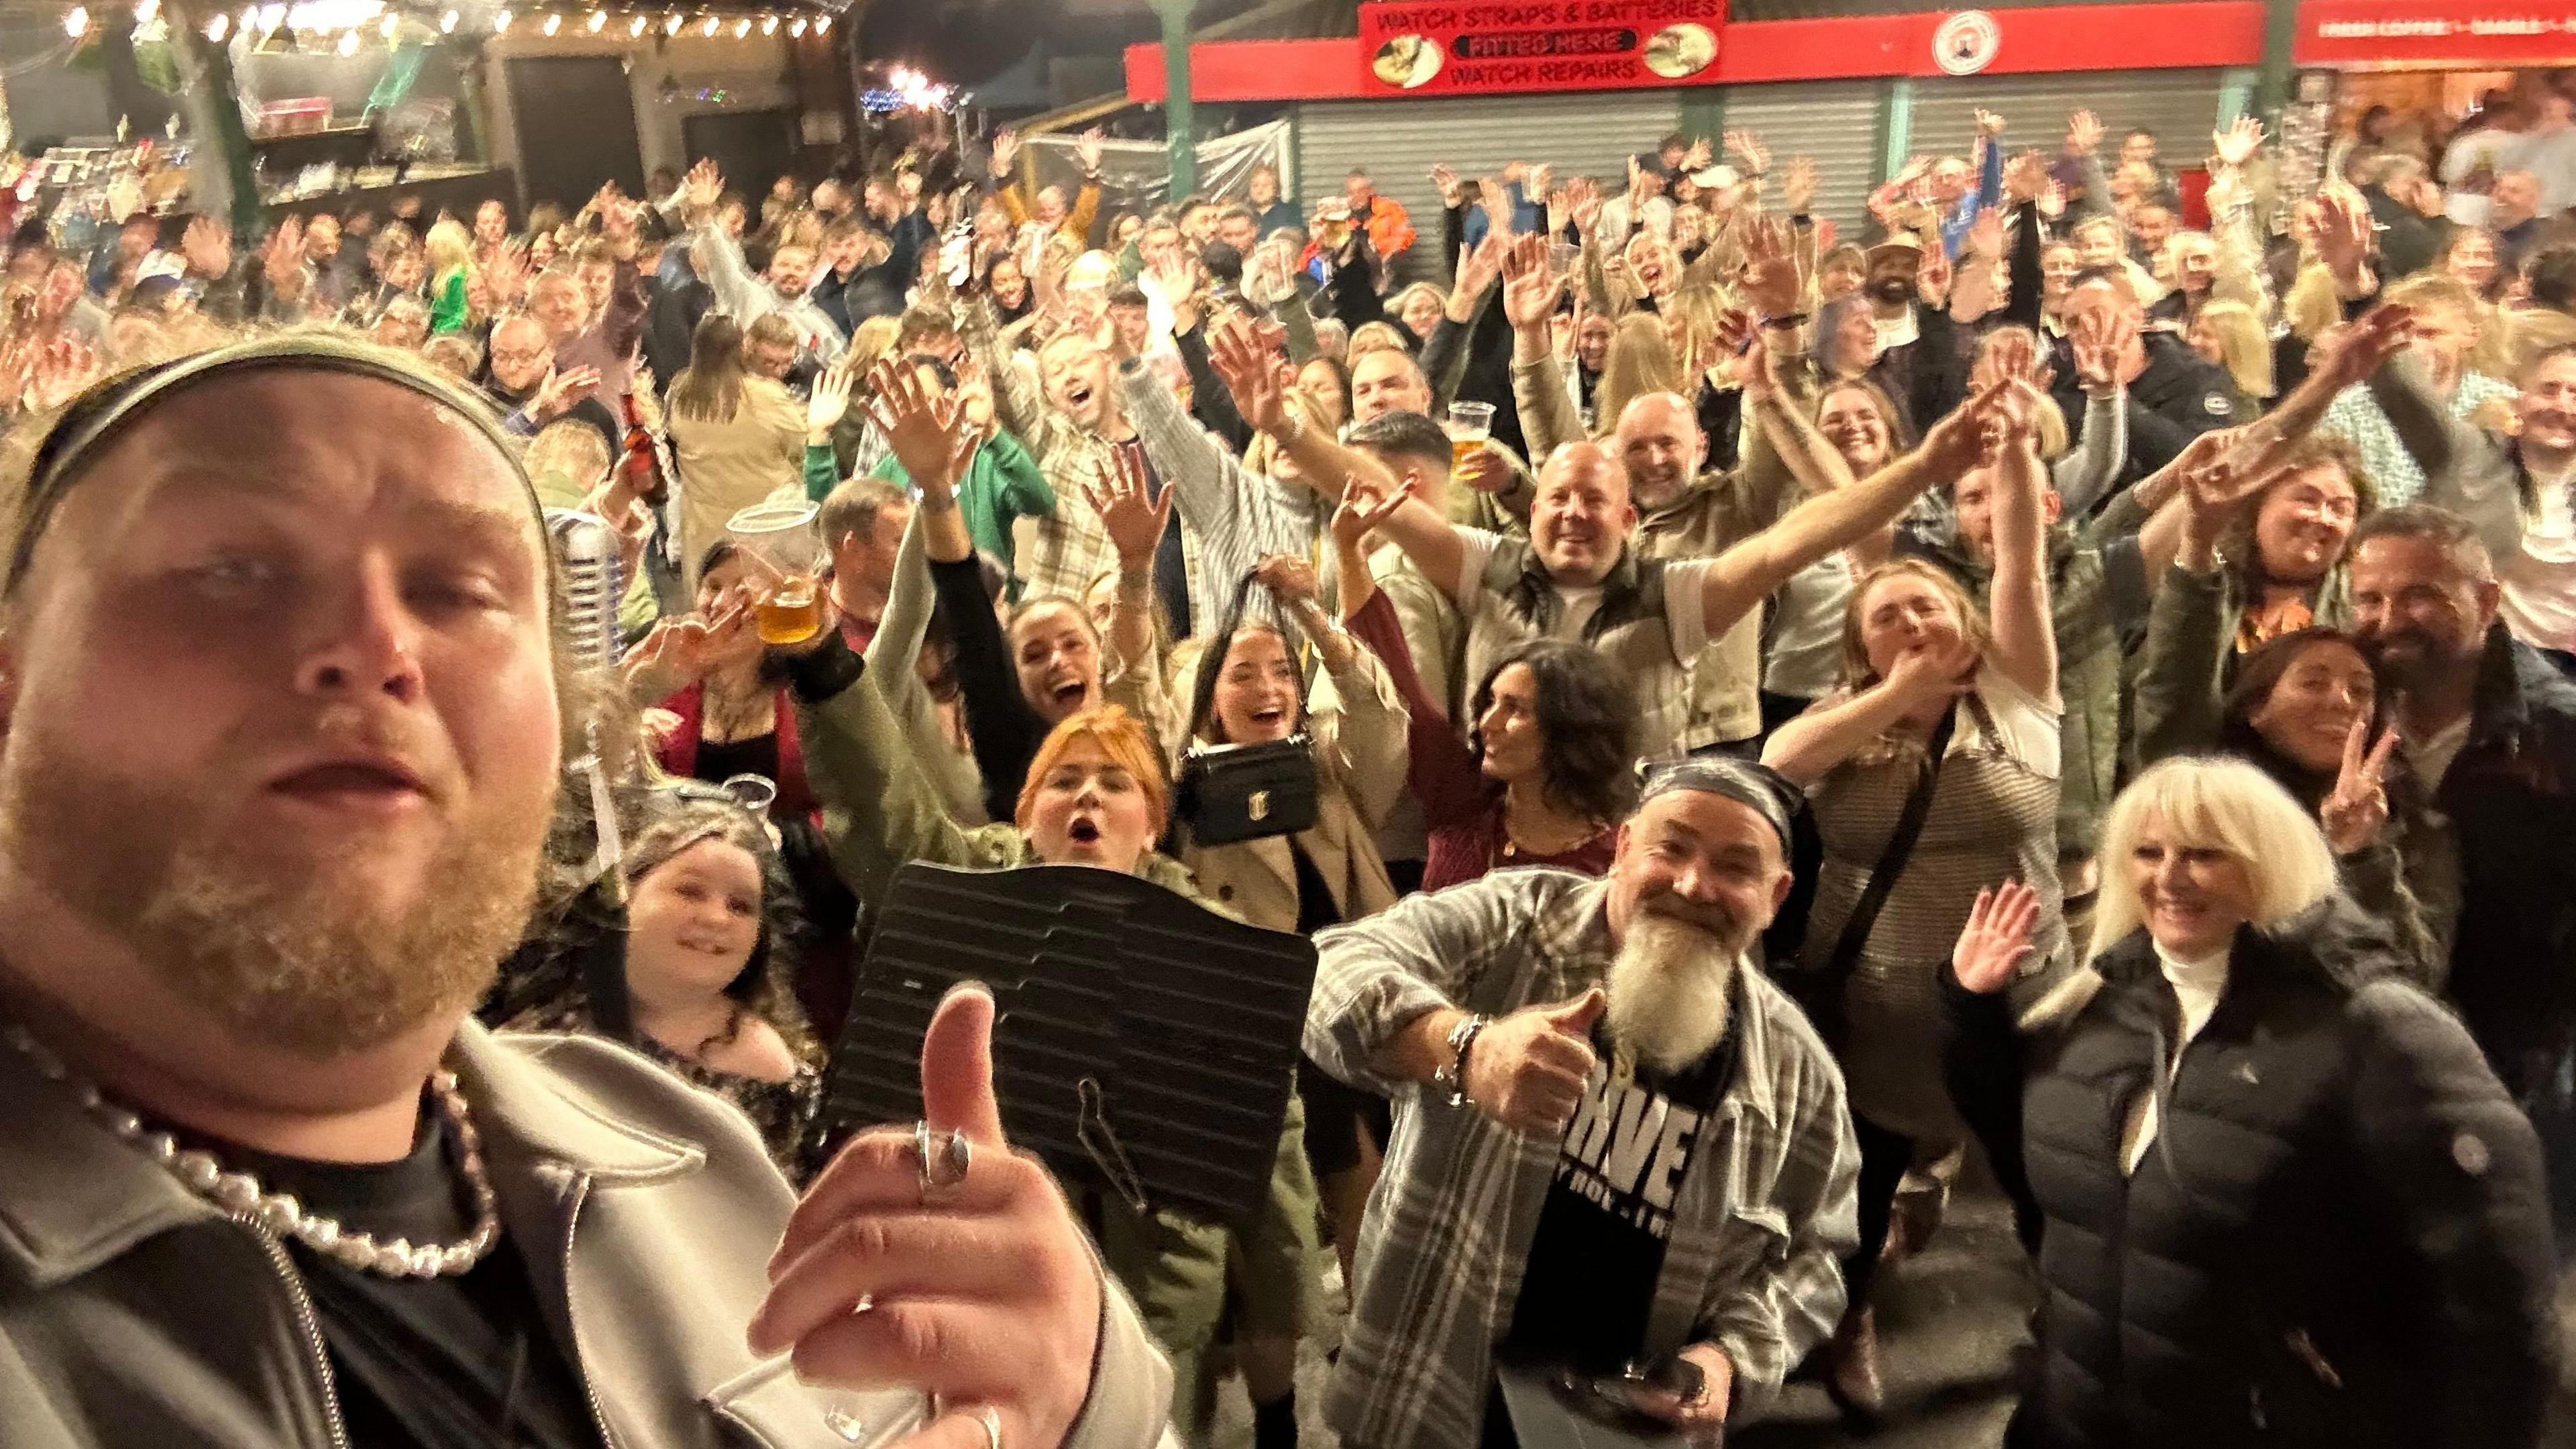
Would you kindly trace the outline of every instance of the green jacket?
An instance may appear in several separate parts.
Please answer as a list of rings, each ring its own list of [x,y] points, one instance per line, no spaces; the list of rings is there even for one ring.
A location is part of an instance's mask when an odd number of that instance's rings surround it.
[[[977,452],[958,495],[970,537],[976,549],[1002,562],[1011,575],[1011,598],[1019,597],[1021,582],[1016,566],[1013,526],[1020,517],[1051,518],[1057,508],[1055,491],[1024,446],[1006,431],[997,430]],[[834,448],[808,444],[804,474],[808,498],[819,503],[840,482]],[[867,476],[911,488],[913,480],[890,452]]]

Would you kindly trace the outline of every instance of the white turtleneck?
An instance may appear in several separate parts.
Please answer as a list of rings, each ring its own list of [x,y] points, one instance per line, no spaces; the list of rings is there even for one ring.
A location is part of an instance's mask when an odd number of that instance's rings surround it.
[[[2171,955],[2160,944],[2155,951],[2164,976],[2175,992],[2180,1006],[2180,1028],[2167,1061],[2159,1065],[2167,1085],[2176,1071],[2183,1051],[2207,1024],[2227,985],[2230,957],[2227,949],[2197,960],[2184,960]],[[2142,1091],[2131,1104],[2123,1137],[2122,1166],[2124,1174],[2133,1173],[2155,1138],[2159,1126],[2158,1099],[2155,1090]]]

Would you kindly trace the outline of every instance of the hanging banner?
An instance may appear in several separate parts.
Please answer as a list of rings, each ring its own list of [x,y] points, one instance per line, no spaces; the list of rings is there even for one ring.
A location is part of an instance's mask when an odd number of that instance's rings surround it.
[[[1362,89],[1372,95],[1434,95],[1662,87],[1713,82],[1727,0],[1452,0],[1448,3],[1396,1],[1359,6],[1360,52],[1367,70]]]

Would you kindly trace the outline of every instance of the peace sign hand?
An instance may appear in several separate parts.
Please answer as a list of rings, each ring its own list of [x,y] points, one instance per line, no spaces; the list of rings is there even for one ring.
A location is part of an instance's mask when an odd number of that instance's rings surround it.
[[[810,1187],[792,1214],[770,1267],[770,1290],[746,1335],[755,1354],[789,1351],[797,1376],[810,1382],[866,1389],[902,1385],[929,1394],[938,1417],[904,1442],[912,1449],[983,1449],[993,1440],[1013,1449],[1058,1449],[1084,1408],[1098,1362],[1103,1299],[1099,1270],[1062,1194],[1044,1168],[1005,1140],[992,1080],[993,998],[979,987],[954,988],[940,1004],[921,1046],[922,1125],[872,1130],[852,1140]]]
[[[2370,721],[2367,715],[2356,718],[2347,734],[2335,787],[2320,807],[2320,822],[2329,845],[2340,856],[2364,849],[2375,841],[2390,815],[2384,783],[2386,767],[2400,736],[2393,722],[2383,727],[2377,742],[2364,749]]]
[[[1953,950],[1953,971],[1963,989],[1978,995],[1990,995],[2007,987],[2034,949],[2032,934],[2039,915],[2039,894],[2023,881],[2009,880],[1998,887],[1980,891]]]

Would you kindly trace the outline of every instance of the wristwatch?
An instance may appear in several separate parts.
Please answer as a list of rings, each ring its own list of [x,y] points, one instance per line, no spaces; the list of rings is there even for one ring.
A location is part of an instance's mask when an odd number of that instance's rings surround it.
[[[1489,1023],[1489,1018],[1481,1014],[1471,1014],[1452,1028],[1446,1039],[1446,1044],[1451,1054],[1451,1063],[1436,1069],[1431,1084],[1449,1092],[1448,1106],[1456,1107],[1469,1104],[1464,1079],[1469,1054],[1476,1039]]]

